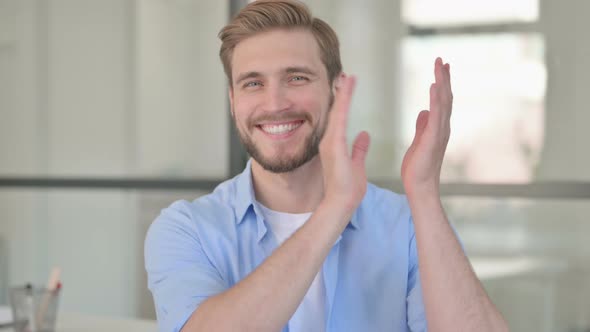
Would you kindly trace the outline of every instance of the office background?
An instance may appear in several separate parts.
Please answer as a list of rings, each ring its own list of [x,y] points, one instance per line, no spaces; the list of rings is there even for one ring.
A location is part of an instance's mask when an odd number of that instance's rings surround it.
[[[215,184],[238,173],[246,158],[231,130],[224,73],[218,58],[217,32],[246,1],[162,0],[0,0],[0,305],[7,303],[7,287],[31,281],[43,285],[52,266],[62,266],[64,288],[61,309],[107,316],[155,318],[143,267],[143,240],[148,227],[160,210],[178,198],[193,199],[209,191]],[[344,69],[359,76],[351,114],[350,134],[366,128],[374,138],[367,162],[370,179],[400,192],[400,163],[413,134],[415,115],[427,106],[434,57],[440,56],[451,63],[455,100],[451,137],[442,173],[444,205],[480,278],[514,331],[590,331],[590,154],[589,111],[590,43],[590,2],[585,0],[505,0],[499,1],[437,0],[307,0],[315,15],[332,24],[340,38]]]

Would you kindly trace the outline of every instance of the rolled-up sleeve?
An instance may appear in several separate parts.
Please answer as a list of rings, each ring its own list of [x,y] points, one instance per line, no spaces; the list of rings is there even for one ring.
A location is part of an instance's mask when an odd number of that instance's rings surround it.
[[[146,236],[144,252],[145,256],[145,265],[148,278],[148,287],[152,293],[155,305],[159,328],[163,332],[179,332],[191,315],[204,300],[225,290],[229,287],[207,256],[203,249],[195,226],[198,221],[192,218],[190,212],[186,206],[187,202],[179,201],[166,208],[151,225]]]

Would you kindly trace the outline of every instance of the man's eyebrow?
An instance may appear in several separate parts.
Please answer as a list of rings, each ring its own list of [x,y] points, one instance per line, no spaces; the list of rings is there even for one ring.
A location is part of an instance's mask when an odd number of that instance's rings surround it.
[[[289,73],[302,73],[310,75],[315,76],[317,75],[315,71],[308,67],[304,66],[291,66],[286,68],[285,68],[284,72]],[[251,71],[239,74],[235,83],[236,84],[238,84],[243,81],[247,79],[256,78],[263,76],[260,72],[252,71]]]
[[[295,66],[293,67],[287,67],[285,71],[287,73],[304,73],[310,75],[316,75],[316,72],[310,68],[309,67],[301,66]]]
[[[251,72],[246,72],[239,75],[235,83],[238,84],[246,79],[255,78],[262,76],[261,73],[253,71],[249,71]]]

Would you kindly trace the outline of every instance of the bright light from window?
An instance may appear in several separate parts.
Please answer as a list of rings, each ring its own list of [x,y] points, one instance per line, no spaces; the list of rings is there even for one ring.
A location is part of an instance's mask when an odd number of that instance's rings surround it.
[[[461,25],[473,23],[478,24],[482,24],[516,22],[533,22],[539,19],[539,5],[538,0],[506,0],[484,1],[462,0],[404,0],[402,3],[402,18],[404,22],[418,26],[438,26]]]
[[[499,34],[493,35],[475,35],[440,37],[408,37],[402,44],[402,116],[401,141],[409,146],[414,134],[416,116],[421,109],[428,109],[429,87],[433,80],[433,61],[438,55],[450,63],[454,98],[453,116],[451,122],[451,136],[441,177],[445,181],[494,182],[523,183],[532,180],[542,147],[544,132],[544,100],[546,85],[546,71],[543,58],[543,39],[537,34]]]

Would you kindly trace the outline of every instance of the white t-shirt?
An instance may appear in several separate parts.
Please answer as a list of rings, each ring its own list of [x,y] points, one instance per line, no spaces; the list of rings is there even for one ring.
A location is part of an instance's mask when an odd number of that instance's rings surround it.
[[[326,294],[325,290],[322,270],[321,269],[315,277],[310,287],[289,323],[289,332],[325,331],[325,304]],[[312,213],[294,214],[275,211],[268,208],[259,203],[258,204],[264,219],[280,245],[288,238],[308,220]]]

